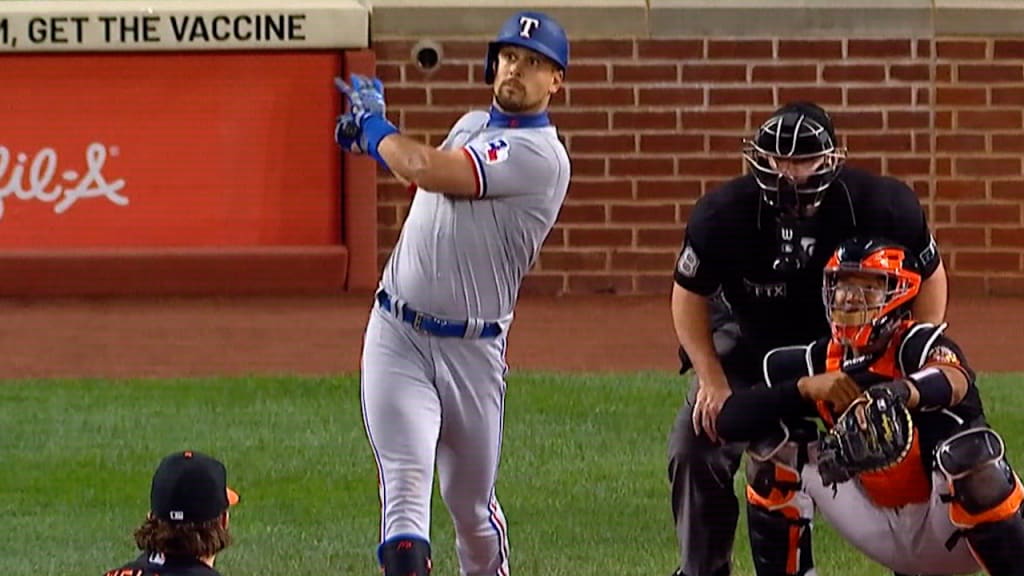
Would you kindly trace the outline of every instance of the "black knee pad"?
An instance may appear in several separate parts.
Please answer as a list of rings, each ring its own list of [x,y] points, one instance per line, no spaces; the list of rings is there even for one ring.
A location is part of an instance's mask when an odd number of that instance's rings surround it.
[[[378,559],[382,569],[383,576],[429,576],[432,570],[431,551],[430,545],[427,541],[417,537],[409,536],[396,536],[385,541],[378,548]]]
[[[953,522],[964,528],[971,528],[969,518],[990,516],[1019,490],[1017,478],[1005,456],[1005,447],[1002,439],[996,432],[988,428],[974,428],[959,433],[942,442],[936,449],[936,463],[950,485],[953,503]],[[1009,515],[1008,511],[1001,514],[998,520]]]

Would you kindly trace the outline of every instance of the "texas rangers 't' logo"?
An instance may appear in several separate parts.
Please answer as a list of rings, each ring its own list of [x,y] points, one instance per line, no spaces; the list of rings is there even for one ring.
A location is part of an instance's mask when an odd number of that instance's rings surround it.
[[[520,36],[526,38],[530,38],[532,34],[532,31],[540,26],[540,20],[533,18],[524,16],[519,19],[521,27]]]

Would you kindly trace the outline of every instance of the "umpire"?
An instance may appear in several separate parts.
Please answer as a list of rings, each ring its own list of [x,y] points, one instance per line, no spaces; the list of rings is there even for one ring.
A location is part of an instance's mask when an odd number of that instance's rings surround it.
[[[715,428],[716,417],[734,387],[750,387],[762,380],[762,358],[771,348],[806,344],[829,334],[821,292],[823,269],[828,257],[842,241],[855,235],[889,238],[911,249],[922,260],[924,281],[913,315],[925,322],[940,323],[945,315],[948,279],[917,195],[903,182],[845,166],[846,150],[838,146],[831,117],[822,108],[811,102],[794,102],[777,109],[744,146],[743,156],[750,170],[700,198],[690,218],[675,270],[671,306],[674,326],[680,345],[681,374],[693,367],[696,377],[687,400],[679,412],[669,439],[669,473],[672,507],[682,561],[674,576],[728,576],[731,571],[731,557],[739,510],[733,482],[745,445],[719,443]],[[748,509],[748,526],[753,555],[779,556],[778,550],[789,548],[789,523],[784,517],[767,515]],[[806,574],[810,565],[771,568],[772,575]],[[805,557],[810,562],[809,537]]]

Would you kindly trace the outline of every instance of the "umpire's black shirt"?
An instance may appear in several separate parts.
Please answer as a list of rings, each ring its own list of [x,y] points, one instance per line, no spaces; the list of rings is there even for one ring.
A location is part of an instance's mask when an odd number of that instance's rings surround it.
[[[902,244],[921,258],[925,279],[937,269],[940,259],[924,213],[916,195],[908,186],[893,178],[877,176],[855,168],[846,167],[826,192],[815,214],[802,221],[794,239],[810,256],[800,270],[776,271],[772,266],[779,254],[779,229],[776,211],[762,201],[759,187],[751,175],[735,178],[700,198],[687,224],[684,242],[674,273],[675,282],[684,288],[709,297],[720,288],[750,350],[758,359],[774,347],[805,344],[830,334],[822,294],[824,266],[840,243],[853,236],[880,237]]]
[[[218,572],[195,557],[175,557],[144,553],[134,561],[123,566],[106,572],[104,576],[221,576]]]

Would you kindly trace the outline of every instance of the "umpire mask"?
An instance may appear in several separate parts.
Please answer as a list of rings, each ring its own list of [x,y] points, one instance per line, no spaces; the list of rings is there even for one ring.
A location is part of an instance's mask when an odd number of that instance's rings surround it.
[[[846,158],[846,150],[837,147],[832,122],[825,111],[813,103],[793,103],[780,108],[758,130],[753,139],[744,141],[743,156],[758,184],[764,202],[782,212],[789,212],[798,217],[809,216],[821,202],[825,192],[840,173]]]

